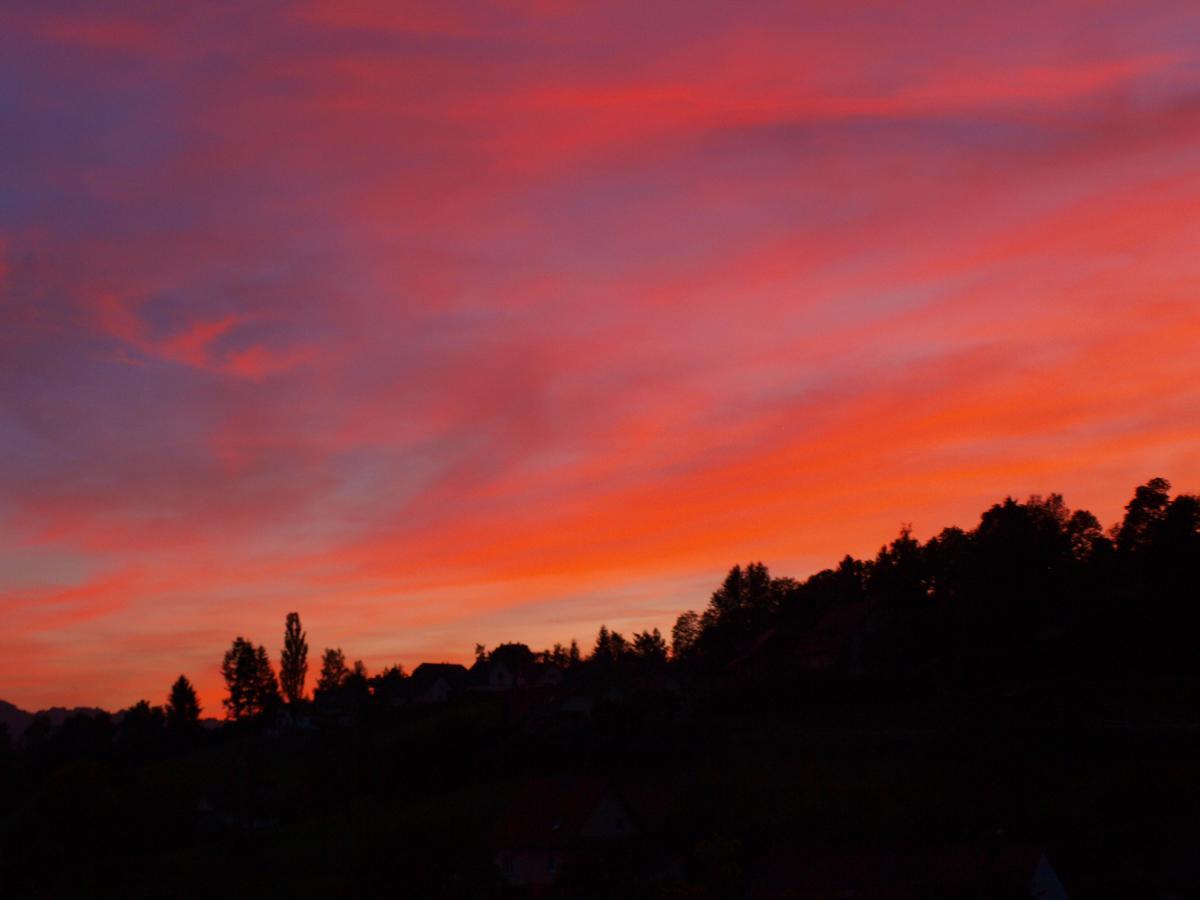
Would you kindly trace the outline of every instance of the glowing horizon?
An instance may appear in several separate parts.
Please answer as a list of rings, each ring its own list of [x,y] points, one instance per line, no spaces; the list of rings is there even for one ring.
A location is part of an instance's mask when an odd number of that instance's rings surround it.
[[[0,610],[0,698],[28,708],[161,702],[181,671],[197,684],[207,715],[219,714],[221,654],[239,633],[279,654],[286,612],[300,611],[314,656],[333,645],[370,666],[469,659],[474,643],[592,641],[598,627],[668,630],[678,612],[701,606],[731,564],[761,558],[776,573],[803,577],[850,553],[868,557],[907,521],[923,539],[946,525],[972,526],[984,507],[1005,497],[1057,491],[1111,525],[1136,485],[1159,474],[1187,493],[1200,488],[1200,13],[1188,3],[1013,3],[993,10],[942,2],[759,5],[307,2],[266,12],[104,2],[15,4],[0,30]]]

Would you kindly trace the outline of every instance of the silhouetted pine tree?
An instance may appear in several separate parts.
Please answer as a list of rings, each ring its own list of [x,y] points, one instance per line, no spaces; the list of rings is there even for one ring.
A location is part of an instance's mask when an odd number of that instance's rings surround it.
[[[327,702],[336,697],[345,684],[350,675],[350,671],[347,667],[343,651],[339,648],[327,648],[323,651],[321,671],[314,692],[314,700]]]
[[[238,636],[223,659],[222,671],[229,695],[223,702],[229,715],[236,720],[261,714],[269,709],[279,698],[277,682],[264,646],[255,647],[250,641]]]
[[[658,627],[641,633],[634,632],[632,650],[634,654],[640,661],[648,663],[665,663],[667,658],[667,646]]]
[[[167,728],[176,735],[189,735],[197,729],[201,710],[195,689],[187,678],[182,673],[171,687],[166,707]]]

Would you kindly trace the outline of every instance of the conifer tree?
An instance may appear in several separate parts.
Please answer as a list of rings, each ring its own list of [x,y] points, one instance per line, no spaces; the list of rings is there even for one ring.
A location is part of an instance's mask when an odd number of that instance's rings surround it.
[[[344,652],[339,648],[328,648],[323,651],[321,672],[315,690],[315,694],[327,697],[332,695],[343,687],[350,674],[346,664]]]
[[[188,734],[197,727],[201,710],[195,689],[188,679],[182,673],[171,687],[166,706],[166,717],[168,729],[177,734]]]
[[[265,649],[261,644],[257,647],[239,635],[225,654],[222,665],[222,674],[226,682],[228,697],[222,702],[231,718],[240,719],[258,715],[268,710],[279,698],[278,685]]]

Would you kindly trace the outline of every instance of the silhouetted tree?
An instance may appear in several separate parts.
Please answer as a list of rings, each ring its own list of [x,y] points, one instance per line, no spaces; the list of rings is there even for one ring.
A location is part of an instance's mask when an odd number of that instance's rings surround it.
[[[654,628],[641,633],[635,632],[632,647],[633,654],[641,661],[645,663],[664,663],[667,658],[667,646],[658,628]]]
[[[495,647],[488,656],[488,660],[493,663],[500,663],[505,665],[513,672],[514,676],[534,661],[534,654],[527,644],[516,642],[506,642]]]
[[[142,700],[127,710],[120,724],[118,740],[123,751],[136,755],[143,755],[154,751],[158,746],[162,738],[165,726],[165,717],[162,709],[156,706],[152,707],[146,700]]]
[[[689,610],[679,615],[672,629],[672,656],[676,659],[686,659],[694,652],[700,632],[700,616],[694,611]]]
[[[628,650],[628,645],[623,635],[615,631],[610,632],[604,624],[598,631],[591,658],[592,662],[602,665],[612,665],[618,663]]]
[[[866,585],[869,599],[876,610],[902,614],[911,613],[924,607],[929,594],[921,545],[912,535],[911,525],[903,525],[899,535],[891,544],[881,548],[869,571]]]
[[[544,651],[541,655],[542,661],[559,667],[564,668],[568,665],[568,655],[566,647],[560,642],[556,642],[549,651]]]
[[[115,730],[111,716],[105,712],[93,713],[89,711],[80,711],[66,717],[58,728],[53,731],[51,739],[52,748],[60,759],[76,759],[81,758],[102,759],[111,752]]]
[[[1134,497],[1125,508],[1125,516],[1120,526],[1114,528],[1114,537],[1118,551],[1124,554],[1135,553],[1145,549],[1150,544],[1154,527],[1163,517],[1170,503],[1170,481],[1157,476],[1136,489]]]
[[[195,689],[187,678],[181,674],[171,687],[166,707],[166,723],[170,732],[178,736],[188,736],[194,733],[198,727],[201,710]]]
[[[257,698],[262,711],[266,711],[273,705],[279,702],[281,698],[277,679],[271,665],[265,646],[259,645],[255,650],[255,660],[258,678],[258,685]]]
[[[592,659],[597,660],[608,660],[611,656],[611,641],[609,631],[604,623],[599,628],[596,640],[593,647]]]
[[[291,611],[286,618],[284,646],[281,656],[279,681],[284,698],[291,705],[303,700],[305,683],[308,669],[306,633],[302,630],[299,614]]]
[[[1106,541],[1100,522],[1092,513],[1086,510],[1077,510],[1071,516],[1066,525],[1066,530],[1071,549],[1072,556],[1080,563],[1087,563],[1097,551],[1098,547]]]
[[[572,638],[568,649],[567,660],[569,667],[577,666],[581,661],[581,653],[576,639]]]
[[[322,662],[322,667],[314,693],[317,700],[329,701],[338,696],[340,691],[350,674],[346,664],[344,653],[340,648],[328,648],[323,651]]]
[[[343,680],[339,690],[339,694],[343,701],[355,708],[361,707],[367,703],[370,695],[369,677],[365,664],[360,660],[356,660],[351,669]]]
[[[279,698],[278,685],[265,648],[261,644],[257,647],[239,635],[225,655],[222,665],[222,674],[225,679],[228,695],[223,702],[231,718],[240,719],[265,713]]]
[[[1117,563],[1123,588],[1123,601],[1128,610],[1121,624],[1124,635],[1139,634],[1138,644],[1145,648],[1142,663],[1178,676],[1196,677],[1200,672],[1194,648],[1195,632],[1200,629],[1200,606],[1197,602],[1197,561],[1200,557],[1200,498],[1185,494],[1169,498],[1170,483],[1164,478],[1155,478],[1137,488],[1119,528],[1114,529]]]
[[[768,625],[779,606],[779,595],[766,566],[758,561],[745,567],[735,566],[730,570],[722,584],[712,595],[708,605],[701,617],[697,644],[701,655],[711,662],[727,661]]]
[[[389,704],[395,704],[402,700],[405,694],[405,685],[407,677],[402,665],[397,664],[385,668],[382,672],[368,679],[372,697],[379,702]]]

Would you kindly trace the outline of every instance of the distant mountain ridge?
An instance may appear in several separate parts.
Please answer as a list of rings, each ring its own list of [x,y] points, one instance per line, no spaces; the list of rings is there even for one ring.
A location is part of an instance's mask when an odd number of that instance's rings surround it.
[[[24,731],[32,717],[32,715],[9,703],[0,700],[0,726],[6,727],[11,737],[15,739]]]
[[[103,714],[111,716],[114,723],[120,723],[127,710],[120,710],[114,713],[99,708],[89,707],[53,707],[33,712],[26,711],[6,701],[0,700],[0,726],[6,727],[11,738],[14,742],[22,735],[34,717],[38,715],[47,715],[52,725],[56,727],[62,724],[65,719],[77,714],[95,716]],[[212,717],[204,717],[199,720],[202,728],[210,731],[222,726],[222,720]]]
[[[0,723],[7,727],[11,738],[15,740],[21,736],[35,715],[47,715],[53,725],[58,726],[68,717],[75,714],[82,714],[93,716],[107,712],[98,708],[82,707],[71,708],[53,707],[33,713],[28,712],[6,701],[0,700]]]

